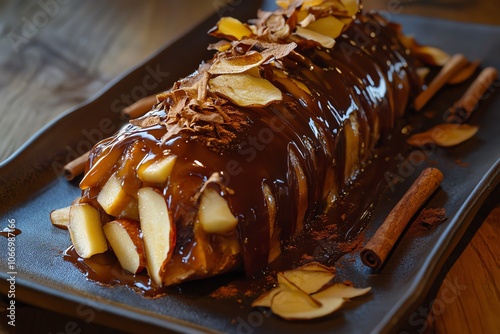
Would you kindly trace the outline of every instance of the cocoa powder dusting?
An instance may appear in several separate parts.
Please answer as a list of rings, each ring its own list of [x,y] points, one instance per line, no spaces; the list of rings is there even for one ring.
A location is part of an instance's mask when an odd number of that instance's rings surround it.
[[[435,226],[441,223],[447,219],[446,212],[445,208],[429,208],[427,209],[423,209],[417,218],[416,217],[415,223],[418,226],[428,229],[430,229]]]
[[[230,284],[220,287],[216,290],[211,293],[209,297],[219,300],[236,300],[237,303],[241,303],[244,299],[252,297],[259,292],[252,288],[243,288],[234,284],[230,283]]]
[[[209,295],[213,298],[215,299],[220,300],[235,298],[238,295],[239,291],[234,285],[230,284],[229,285],[220,287]]]
[[[364,233],[360,233],[352,240],[345,242],[341,242],[337,244],[338,249],[345,253],[349,253],[355,251],[357,251],[363,248],[364,238]]]
[[[338,228],[336,224],[330,224],[325,226],[324,227],[324,228],[320,230],[314,230],[310,232],[310,235],[314,240],[319,241],[323,240],[326,241],[333,241],[337,239],[338,239],[339,235],[334,232],[338,230]]]

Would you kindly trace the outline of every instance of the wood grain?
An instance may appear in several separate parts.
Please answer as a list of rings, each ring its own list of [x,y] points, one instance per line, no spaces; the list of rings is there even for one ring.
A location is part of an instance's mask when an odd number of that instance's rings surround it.
[[[24,26],[38,17],[44,10],[38,1],[0,1],[0,148],[0,161],[9,156],[46,123],[95,94],[116,76],[143,60],[160,47],[183,33],[198,20],[212,13],[217,1],[184,0],[181,5],[173,0],[150,0],[146,1],[124,0],[89,0],[85,1],[69,0],[45,0],[44,3],[61,3],[53,15],[28,38],[26,43],[17,44],[12,41],[12,33],[21,35]],[[447,302],[445,307],[430,318],[428,330],[438,333],[500,333],[500,311],[500,208],[496,208],[480,228],[449,271],[435,299]],[[405,0],[373,0],[364,2],[366,8],[388,10],[399,4],[403,14],[417,14],[473,22],[500,24],[497,0],[439,0],[434,1],[414,0],[410,3]],[[75,322],[80,333],[121,333],[99,325],[85,322],[23,304],[18,305],[19,326],[14,328],[6,324],[6,299],[2,297],[0,301],[0,333],[51,333],[68,332],[66,326]],[[448,281],[465,287],[454,298],[450,298]]]
[[[95,94],[113,78],[140,62],[162,46],[180,36],[196,23],[214,12],[214,4],[210,1],[184,0],[181,7],[174,1],[150,0],[145,6],[142,1],[128,0],[117,0],[107,1],[91,0],[83,2],[74,0],[59,1],[51,0],[43,3],[55,3],[52,17],[35,1],[7,1],[0,5],[0,29],[2,37],[0,41],[0,67],[2,71],[0,78],[0,113],[2,136],[0,143],[0,161],[4,160],[49,121]],[[38,17],[47,17],[46,23]]]
[[[433,313],[430,319],[436,333],[500,333],[500,245],[499,241],[500,231],[500,207],[496,207],[484,222],[475,236],[448,273],[437,295]]]

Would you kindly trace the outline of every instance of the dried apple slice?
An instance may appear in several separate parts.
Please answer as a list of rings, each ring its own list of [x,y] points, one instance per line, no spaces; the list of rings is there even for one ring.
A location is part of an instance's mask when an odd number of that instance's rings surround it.
[[[139,179],[145,182],[155,183],[160,184],[166,182],[167,178],[169,177],[175,163],[176,159],[176,155],[169,155],[163,157],[156,161],[146,166],[138,169],[137,174]]]
[[[263,48],[262,52],[250,51],[245,54],[241,55],[226,57],[221,57],[214,62],[210,67],[208,71],[209,73],[214,75],[227,74],[235,74],[247,72],[248,73],[251,69],[258,70],[256,68],[260,65],[273,59],[280,59],[286,56],[297,47],[296,43],[278,44],[280,43],[262,43],[253,40],[249,41],[240,42],[252,46],[256,44],[259,48]],[[253,75],[256,77],[260,77],[260,75]]]
[[[346,299],[352,298],[363,295],[369,292],[372,288],[359,289],[340,283],[331,286],[311,296],[322,305],[319,307],[315,306],[297,291],[282,291],[274,293],[271,302],[271,309],[278,315],[286,319],[294,320],[313,319],[325,316],[332,313],[337,310],[342,306]]]
[[[371,287],[363,288],[357,288],[341,283],[336,283],[314,294],[313,293],[313,297],[321,301],[332,298],[341,298],[348,299],[360,296],[366,294],[371,291]]]
[[[162,286],[161,271],[164,264],[169,260],[175,245],[175,227],[171,220],[169,211],[165,200],[163,196],[153,188],[149,187],[145,187],[138,190],[138,202],[140,222],[140,227],[142,231],[146,257],[147,261],[147,270],[154,284]]]
[[[104,233],[122,268],[134,274],[142,271],[146,264],[143,242],[141,238],[141,232],[139,223],[137,221],[122,219],[107,222],[103,227]]]
[[[296,270],[307,271],[320,271],[335,274],[335,268],[329,267],[322,264],[318,262],[309,262],[296,269]]]
[[[297,44],[293,42],[285,44],[275,43],[262,43],[261,46],[265,48],[261,53],[262,57],[264,58],[265,62],[269,62],[270,59],[274,59],[277,60],[285,57],[291,53],[297,46]]]
[[[213,92],[221,95],[239,106],[245,107],[256,106],[266,106],[274,102],[282,101],[282,95],[281,91],[265,79],[259,78],[246,74],[226,74],[214,77],[209,82],[209,89]]]
[[[279,292],[281,291],[281,287],[277,287],[270,290],[259,297],[250,305],[253,307],[266,307],[270,308],[273,297]]]
[[[340,0],[344,7],[347,12],[347,15],[352,16],[356,15],[360,10],[361,9],[360,0]]]
[[[251,51],[243,55],[230,57],[226,58],[221,58],[216,61],[209,69],[209,73],[214,74],[229,74],[242,73],[249,70],[254,67],[256,67],[263,63],[265,60],[261,53],[255,51]]]
[[[206,188],[201,195],[199,208],[198,211],[198,217],[200,225],[205,232],[210,233],[223,234],[232,231],[237,226],[238,220],[231,211],[226,200],[215,190],[211,188]]]
[[[303,22],[304,24],[308,24],[314,20],[311,19],[315,19],[315,17],[312,13],[311,15],[308,10],[299,10],[294,12],[296,13],[297,24],[302,26],[304,26],[299,23]],[[309,17],[311,18],[308,18]]]
[[[297,25],[295,32],[295,34],[305,39],[314,41],[326,48],[332,48],[335,44],[335,39],[312,30],[298,26]]]
[[[326,0],[303,0],[302,3],[301,10],[305,10],[311,7],[313,7],[321,5]]]
[[[317,262],[310,262],[296,269],[278,273],[277,276],[279,286],[270,290],[258,298],[252,303],[252,307],[262,306],[263,307],[271,307],[272,298],[281,290],[289,290],[294,291],[298,289],[309,294],[313,293],[319,290],[335,276],[334,269],[325,266]],[[313,301],[311,302],[315,303],[317,302]],[[307,279],[311,281],[306,281]]]
[[[326,299],[318,304],[311,301],[311,297],[307,294],[299,290],[297,291],[283,290],[276,293],[273,297],[271,303],[271,309],[273,313],[287,320],[303,320],[319,318],[330,314],[339,309],[345,301],[341,298],[336,298]]]
[[[220,19],[215,28],[208,32],[212,35],[219,38],[226,38],[230,40],[240,40],[244,37],[253,35],[251,29],[237,19],[230,17],[224,17]]]
[[[290,5],[291,1],[289,0],[276,0],[276,4],[280,7],[284,9],[287,9]]]
[[[300,267],[292,270],[284,271],[282,274],[288,281],[294,284],[306,293],[310,294],[314,293],[318,291],[326,284],[335,277],[335,270],[325,266],[317,262],[311,262]]]
[[[83,258],[88,258],[95,254],[104,253],[108,248],[107,242],[103,232],[100,215],[98,211],[89,204],[78,204],[71,206],[70,211],[68,228],[73,246],[78,255]]]
[[[413,146],[420,146],[433,143],[439,146],[446,147],[454,146],[464,142],[474,136],[478,132],[478,127],[465,124],[456,124],[444,123],[436,126],[424,132],[412,135],[407,141],[407,143]]]
[[[311,262],[296,269],[277,273],[278,287],[271,290],[261,296],[252,303],[252,307],[270,307],[273,313],[287,320],[303,320],[319,318],[330,314],[339,309],[347,299],[359,296],[365,294],[371,290],[371,288],[359,289],[341,283],[337,283],[324,288],[324,286],[334,277],[335,269],[323,265],[317,262]]]
[[[307,25],[307,29],[314,31],[323,35],[328,36],[334,39],[341,35],[345,25],[342,21],[332,16],[328,16],[317,20]]]
[[[311,270],[301,270],[297,269],[295,270],[290,270],[283,273],[285,277],[296,285],[302,290],[307,293],[310,294],[314,293],[318,291],[336,275],[331,272]]]
[[[67,207],[54,210],[50,213],[50,218],[53,225],[59,228],[66,229],[68,228],[70,217],[70,206]]]
[[[230,49],[232,45],[229,41],[225,40],[219,40],[218,42],[210,44],[207,49],[209,50],[213,50],[217,51],[222,52],[226,51]]]
[[[279,287],[282,291],[286,291],[299,292],[305,295],[310,301],[312,303],[318,306],[321,306],[321,303],[316,300],[294,283],[285,276],[284,272],[279,272],[277,275],[277,279],[279,286]]]

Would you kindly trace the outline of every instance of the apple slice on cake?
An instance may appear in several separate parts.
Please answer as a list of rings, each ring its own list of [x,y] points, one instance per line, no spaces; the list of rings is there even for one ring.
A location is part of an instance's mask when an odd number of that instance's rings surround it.
[[[84,203],[71,206],[69,213],[69,220],[68,229],[70,233],[70,237],[76,252],[81,258],[88,258],[95,254],[103,253],[108,249],[108,245],[104,235],[100,216],[99,212],[89,204]]]
[[[159,286],[162,286],[161,272],[163,266],[169,259],[175,246],[175,231],[165,199],[158,191],[151,187],[145,187],[138,190],[138,202],[140,222],[140,227],[142,231],[146,257],[146,264],[149,275],[153,283]]]
[[[134,274],[143,270],[146,265],[146,260],[139,222],[127,219],[118,219],[107,223],[103,226],[104,233],[122,268]]]

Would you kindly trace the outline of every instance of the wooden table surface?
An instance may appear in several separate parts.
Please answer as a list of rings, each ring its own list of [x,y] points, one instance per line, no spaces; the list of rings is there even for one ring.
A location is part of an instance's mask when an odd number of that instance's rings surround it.
[[[46,123],[94,94],[112,79],[144,59],[167,42],[187,31],[193,23],[211,14],[215,6],[225,1],[184,0],[181,6],[179,1],[91,0],[0,1],[0,137],[0,161],[5,159]],[[416,332],[457,333],[500,333],[500,209],[497,198],[491,203],[495,210],[478,215],[477,227],[470,230],[462,243],[452,255],[444,270],[446,276],[440,278],[434,290],[419,310],[419,319],[427,318],[427,323],[421,321],[412,329]],[[404,14],[426,15],[471,22],[500,25],[498,0],[451,0],[425,1],[372,0],[365,2],[365,8],[387,9],[397,4]],[[28,305],[18,305],[16,328],[6,324],[6,301],[4,297],[0,301],[0,333],[53,333],[68,332],[67,325],[75,319]],[[95,323],[87,324],[76,320],[81,333],[121,333]]]

